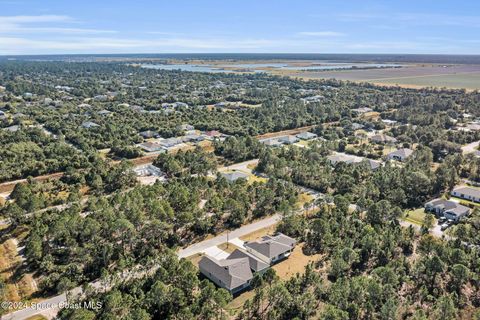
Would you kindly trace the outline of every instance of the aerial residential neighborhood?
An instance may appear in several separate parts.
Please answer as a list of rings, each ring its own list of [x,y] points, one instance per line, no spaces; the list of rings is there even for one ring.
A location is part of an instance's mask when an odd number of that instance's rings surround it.
[[[249,1],[149,1],[66,1],[0,0],[0,319],[11,320],[351,320],[480,320],[480,1],[353,1]]]

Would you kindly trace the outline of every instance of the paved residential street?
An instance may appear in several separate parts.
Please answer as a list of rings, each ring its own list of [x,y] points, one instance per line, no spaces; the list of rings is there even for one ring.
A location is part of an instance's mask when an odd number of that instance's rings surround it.
[[[281,220],[281,217],[278,213],[272,216],[258,221],[248,225],[243,226],[235,230],[228,233],[228,239],[232,239],[244,236],[255,231],[272,226]],[[179,258],[184,258],[202,252],[211,247],[219,245],[223,243],[227,242],[227,233],[225,232],[215,237],[195,244],[179,251],[178,254]]]
[[[479,149],[478,148],[480,144],[480,140],[479,140],[466,145],[462,147],[462,151],[464,155],[465,154],[476,152],[475,151]]]

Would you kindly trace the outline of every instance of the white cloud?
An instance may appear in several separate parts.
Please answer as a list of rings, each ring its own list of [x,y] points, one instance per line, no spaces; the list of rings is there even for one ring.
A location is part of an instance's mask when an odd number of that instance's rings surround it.
[[[320,37],[336,37],[345,36],[346,34],[340,32],[330,31],[313,31],[309,32],[300,32],[297,34],[303,36]]]
[[[388,22],[388,27],[392,27],[393,24],[399,24],[408,23],[409,26],[413,25],[418,26],[450,26],[475,27],[475,28],[480,27],[480,16],[466,15],[457,15],[428,13],[411,13],[407,12],[391,13],[380,12],[370,13],[363,13],[346,13],[338,14],[337,17],[339,21],[350,22],[358,22],[373,21],[377,24],[379,21]]]
[[[49,23],[47,24],[56,23],[70,23],[77,22],[76,20],[68,16],[62,15],[41,15],[33,16],[21,15],[19,16],[0,16],[0,34],[17,34],[24,33],[37,34],[42,33],[47,34],[92,34],[115,33],[117,31],[107,30],[102,30],[83,28],[53,27],[42,27],[42,24]]]

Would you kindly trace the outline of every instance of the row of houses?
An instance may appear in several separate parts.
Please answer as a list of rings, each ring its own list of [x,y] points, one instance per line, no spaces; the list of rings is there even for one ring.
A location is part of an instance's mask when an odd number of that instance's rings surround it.
[[[243,249],[236,249],[225,259],[218,259],[205,255],[199,262],[199,268],[201,273],[213,282],[219,287],[227,290],[232,294],[238,293],[249,287],[254,275],[263,273],[274,264],[288,257],[296,246],[296,240],[283,234],[279,233],[272,236],[264,236],[259,240],[245,243]]]
[[[375,170],[379,168],[382,164],[381,161],[375,160],[348,154],[335,152],[331,155],[327,156],[327,160],[329,161],[332,166],[334,166],[339,163],[354,164],[360,164],[365,163],[371,170]]]
[[[310,140],[315,139],[318,137],[316,134],[309,132],[303,132],[296,135],[288,135],[275,138],[260,139],[259,141],[265,145],[267,146],[274,147],[278,147],[284,145],[290,145],[298,142],[301,140]]]
[[[181,129],[184,131],[185,135],[179,137],[175,137],[163,139],[164,138],[159,138],[159,134],[153,131],[149,130],[138,133],[145,139],[157,138],[157,140],[150,141],[146,141],[137,145],[140,148],[147,152],[158,152],[156,153],[168,152],[174,149],[181,148],[182,146],[186,146],[186,143],[192,143],[196,144],[203,141],[224,140],[228,136],[216,130],[201,132],[196,130],[191,126],[186,127],[185,124],[185,129]]]

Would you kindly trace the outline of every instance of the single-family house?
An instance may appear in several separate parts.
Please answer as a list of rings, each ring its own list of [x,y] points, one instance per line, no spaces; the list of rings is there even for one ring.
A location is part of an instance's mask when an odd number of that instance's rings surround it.
[[[163,145],[153,142],[145,142],[137,145],[139,147],[145,151],[148,152],[166,152],[166,150]]]
[[[205,134],[208,138],[209,137],[213,138],[222,136],[222,133],[216,130],[212,130],[210,131],[206,131]]]
[[[383,134],[378,134],[370,137],[370,140],[375,143],[382,144],[393,144],[397,143],[397,139],[393,137]]]
[[[285,136],[278,138],[278,141],[285,144],[293,144],[299,141],[299,139],[297,137],[290,135],[286,136]]]
[[[334,153],[334,154],[327,156],[327,160],[334,166],[338,163],[341,162],[349,164],[354,163],[358,163],[363,162],[364,158],[353,155],[351,155],[343,153]]]
[[[382,166],[382,162],[377,160],[369,159],[365,159],[365,161],[364,161],[367,165],[369,169],[373,171],[376,170]]]
[[[199,134],[195,133],[190,133],[192,134],[188,134],[182,137],[183,142],[200,142],[205,140],[205,137]]]
[[[99,102],[103,102],[107,101],[109,97],[106,95],[97,95],[93,97],[93,100]]]
[[[179,130],[184,131],[194,130],[194,127],[192,125],[186,124],[181,124],[183,125],[179,125],[178,128]]]
[[[265,145],[269,147],[278,147],[282,146],[282,142],[278,141],[277,139],[272,138],[268,139],[262,139],[258,141]]]
[[[462,205],[459,205],[455,207],[447,210],[445,210],[444,215],[447,219],[450,219],[457,222],[461,219],[467,216],[470,212],[470,208],[467,207]]]
[[[246,257],[242,258],[237,258],[218,260],[212,257],[207,256],[203,256],[199,263],[200,272],[218,286],[227,290],[232,294],[238,293],[249,286],[253,276],[250,265],[249,258]]]
[[[456,221],[466,216],[470,213],[470,209],[468,207],[464,206],[459,203],[455,201],[438,198],[430,201],[425,204],[425,210],[433,213],[438,217],[444,216],[449,219]]]
[[[380,121],[386,125],[391,126],[395,126],[397,123],[397,121],[388,119],[383,119]]]
[[[462,186],[454,188],[451,192],[451,195],[462,199],[480,203],[480,189],[475,188],[467,186]]]
[[[229,259],[248,258],[250,267],[253,273],[258,273],[256,272],[262,273],[268,269],[269,268],[269,264],[268,264],[252,254],[240,249],[236,249],[226,258]]]
[[[160,168],[157,167],[151,164],[147,164],[136,167],[134,170],[133,170],[137,176],[145,177],[150,176],[156,176],[158,177],[163,176],[163,173]]]
[[[301,133],[296,135],[297,138],[304,140],[309,140],[317,138],[317,135],[313,133],[309,132],[303,132]]]
[[[224,172],[220,174],[229,182],[233,182],[239,179],[248,179],[249,177],[250,176],[246,173],[238,171],[235,171],[231,172]]]
[[[362,124],[354,122],[353,124],[352,122],[351,128],[352,126],[352,130],[356,131],[357,130],[363,129],[365,126]]]
[[[258,240],[251,242],[246,242],[244,246],[248,252],[270,265],[289,256],[295,247],[296,243],[296,240],[281,233],[279,233],[273,236],[265,236]]]
[[[90,121],[85,121],[87,122],[83,122],[81,126],[84,128],[88,129],[98,127],[100,126],[94,122]]]
[[[100,111],[99,110],[98,115],[103,116],[107,116],[112,114],[112,112],[108,110],[104,109]]]
[[[168,148],[172,148],[182,143],[182,140],[178,138],[175,138],[171,137],[173,138],[164,139],[158,142],[161,145],[165,148],[170,149]]]
[[[154,137],[158,136],[158,133],[154,131],[150,130],[146,130],[146,131],[139,132],[139,135],[143,137],[145,139],[153,138]]]
[[[371,108],[367,107],[363,107],[359,108],[351,109],[352,112],[358,115],[374,111]]]
[[[20,128],[20,126],[18,125],[14,125],[7,127],[2,129],[2,130],[12,132],[17,132]]]
[[[399,149],[388,154],[386,158],[389,160],[404,161],[413,154],[413,150],[412,150],[408,148],[401,148],[403,149]]]

